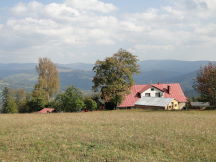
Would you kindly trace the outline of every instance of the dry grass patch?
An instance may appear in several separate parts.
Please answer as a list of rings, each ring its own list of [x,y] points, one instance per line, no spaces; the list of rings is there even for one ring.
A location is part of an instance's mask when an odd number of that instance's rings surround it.
[[[197,161],[216,161],[216,127],[216,112],[212,111],[206,112],[193,111],[185,112],[150,112],[139,110],[134,111],[116,111],[81,113],[55,114],[44,114],[46,115],[35,114],[0,115],[0,160],[7,161]]]

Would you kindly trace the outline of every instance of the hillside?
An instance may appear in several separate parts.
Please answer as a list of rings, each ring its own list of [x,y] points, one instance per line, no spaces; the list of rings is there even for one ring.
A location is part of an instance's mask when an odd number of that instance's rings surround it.
[[[150,60],[146,61],[142,61],[139,63],[141,68],[141,74],[134,76],[135,80],[137,84],[152,83],[162,82],[165,83],[174,82],[180,82],[187,95],[193,96],[198,94],[193,90],[192,86],[198,70],[202,66],[208,63],[210,61],[188,61],[166,60]],[[28,90],[31,90],[37,79],[37,75],[35,69],[36,64],[0,64],[0,87],[8,86],[14,88],[24,88]],[[73,85],[83,90],[90,90],[92,86],[92,82],[91,81],[94,74],[92,71],[93,64],[76,63],[72,64],[57,64],[60,74],[61,84],[62,90],[68,86]]]

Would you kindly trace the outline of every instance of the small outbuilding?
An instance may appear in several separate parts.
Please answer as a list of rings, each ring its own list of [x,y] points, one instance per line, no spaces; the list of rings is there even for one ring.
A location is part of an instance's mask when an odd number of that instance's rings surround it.
[[[208,102],[191,102],[191,105],[192,109],[204,109],[210,106],[210,103]]]
[[[55,112],[55,109],[53,108],[44,108],[41,110],[37,112],[39,113],[46,114],[47,113],[51,113]]]

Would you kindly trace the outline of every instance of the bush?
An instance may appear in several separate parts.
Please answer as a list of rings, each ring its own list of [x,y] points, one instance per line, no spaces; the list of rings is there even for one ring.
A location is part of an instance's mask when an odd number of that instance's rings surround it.
[[[65,92],[63,93],[58,95],[55,100],[56,104],[55,108],[56,108],[57,111],[72,112],[77,112],[82,110],[85,106],[84,102],[83,101],[82,92],[78,89],[72,86],[68,88],[67,88]]]
[[[29,112],[35,112],[39,111],[44,108],[46,104],[46,100],[44,98],[40,97],[33,97],[28,101],[27,102],[27,107],[29,107]]]
[[[89,111],[93,111],[97,109],[97,104],[94,100],[90,99],[86,99],[85,102],[85,108]]]
[[[26,113],[30,112],[30,107],[29,109],[28,102],[26,101],[21,101],[23,102],[19,102],[18,107],[19,114],[20,113]]]
[[[85,103],[82,101],[84,100],[78,99],[75,101],[75,105],[74,108],[75,108],[77,112],[83,110],[81,109],[85,108]]]

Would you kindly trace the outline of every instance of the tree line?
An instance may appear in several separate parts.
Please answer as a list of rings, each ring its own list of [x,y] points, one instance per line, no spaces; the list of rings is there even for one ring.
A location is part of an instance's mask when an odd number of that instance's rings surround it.
[[[36,112],[46,107],[50,107],[55,108],[56,111],[61,112],[78,112],[83,110],[86,111],[91,111],[99,109],[115,109],[122,100],[125,95],[129,93],[129,89],[134,83],[133,75],[139,72],[138,60],[136,56],[126,50],[120,49],[118,52],[102,61],[98,60],[95,64],[93,70],[95,73],[93,80],[93,95],[84,95],[81,90],[73,86],[68,87],[65,91],[60,91],[60,81],[58,71],[56,66],[50,59],[46,58],[40,58],[36,70],[38,74],[38,80],[33,89],[32,92],[27,92],[23,89],[19,89],[17,90],[5,87],[1,95],[2,106],[1,113],[25,113]]]
[[[60,91],[60,81],[58,71],[56,66],[49,58],[40,58],[36,70],[38,74],[38,80],[33,89],[32,92],[27,92],[23,89],[19,89],[17,90],[5,87],[1,95],[1,113],[25,113],[36,112],[46,107],[50,107],[55,108],[56,111],[61,112],[68,112],[91,111],[101,109],[115,109],[119,103],[121,103],[125,96],[130,92],[130,88],[134,83],[133,75],[140,73],[137,56],[125,50],[121,49],[112,56],[96,62],[93,68],[95,75],[92,81],[93,83],[93,95],[84,95],[81,90],[73,86],[68,87],[65,91]],[[194,88],[200,93],[200,97],[193,100],[209,102],[214,106],[216,105],[216,65],[210,62],[207,66],[201,67],[199,73],[198,73],[194,83]]]

